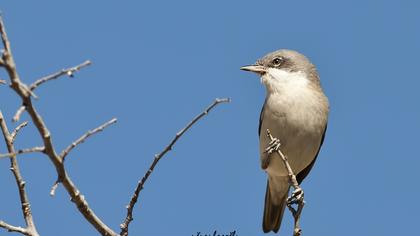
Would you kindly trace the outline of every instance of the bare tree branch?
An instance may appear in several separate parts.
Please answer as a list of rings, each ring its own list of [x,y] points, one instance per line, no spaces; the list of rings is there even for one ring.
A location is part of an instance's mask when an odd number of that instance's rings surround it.
[[[27,196],[25,188],[25,182],[21,175],[19,166],[15,155],[10,157],[11,168],[10,168],[15,178],[16,183],[18,187],[20,200],[21,202],[22,211],[25,221],[27,228],[23,230],[19,227],[14,227],[3,222],[0,222],[0,227],[3,227],[9,230],[9,231],[20,232],[26,235],[35,236],[39,236],[32,216],[31,209],[28,196]],[[6,123],[3,116],[2,112],[0,110],[0,127],[9,153],[15,153],[15,149],[13,143],[13,138],[9,131]]]
[[[0,159],[12,157],[14,157],[21,154],[24,154],[38,152],[44,152],[45,148],[43,147],[32,147],[34,148],[21,149],[14,153],[12,153],[0,154]]]
[[[57,179],[51,188],[50,192],[50,196],[54,197],[55,196],[55,192],[59,184],[59,179]]]
[[[65,161],[65,157],[69,154],[70,151],[78,145],[84,142],[86,139],[95,134],[102,131],[109,126],[117,122],[117,120],[118,119],[114,118],[109,121],[98,127],[92,130],[90,130],[75,141],[71,144],[65,149],[61,152],[59,156],[60,156],[63,162]]]
[[[226,103],[230,102],[230,98],[224,98],[222,99],[215,99],[215,101],[201,113],[188,123],[184,128],[179,131],[168,145],[158,154],[156,154],[154,159],[151,165],[148,170],[143,177],[138,183],[136,188],[127,207],[127,214],[125,219],[121,225],[120,223],[120,227],[121,231],[119,235],[124,236],[128,235],[128,228],[130,223],[133,219],[132,215],[133,213],[133,209],[138,199],[140,191],[142,190],[145,183],[159,161],[168,151],[172,150],[173,146],[182,135],[189,129],[199,120],[206,115],[216,106],[221,103]]]
[[[88,60],[76,66],[70,68],[64,69],[55,73],[44,77],[37,80],[33,83],[29,87],[31,91],[32,91],[42,84],[48,81],[56,79],[64,75],[66,75],[70,77],[74,77],[74,73],[78,71],[84,67],[88,66],[92,64],[91,61]]]
[[[22,114],[25,110],[25,106],[23,105],[21,105],[16,112],[13,118],[12,119],[13,122],[15,122],[19,121]]]
[[[28,234],[28,233],[27,229],[24,228],[11,225],[5,222],[0,220],[0,228],[3,228],[10,232],[16,232],[26,235],[30,235],[32,234]]]
[[[37,97],[33,92],[36,88],[45,83],[65,75],[73,77],[74,73],[91,64],[91,62],[87,61],[77,66],[65,69],[37,80],[29,86],[22,82],[17,71],[10,44],[1,15],[0,16],[0,34],[4,49],[1,54],[0,63],[0,67],[4,67],[10,79],[10,86],[17,94],[20,97],[22,106],[17,111],[12,121],[18,121],[24,111],[27,111],[39,134],[42,140],[44,147],[37,147],[15,151],[13,143],[20,130],[27,125],[27,121],[21,124],[10,134],[3,116],[0,110],[0,124],[9,153],[5,154],[0,154],[0,158],[10,158],[11,164],[11,169],[15,177],[18,187],[21,200],[22,210],[27,227],[25,228],[14,226],[0,220],[0,227],[13,232],[17,232],[31,236],[38,236],[33,220],[29,202],[25,190],[25,184],[20,173],[16,156],[20,154],[34,152],[42,152],[49,157],[56,170],[57,175],[57,179],[51,190],[51,195],[54,195],[56,189],[61,182],[70,196],[72,201],[83,216],[101,235],[110,236],[114,236],[118,235],[101,220],[93,211],[89,206],[85,198],[80,191],[72,181],[64,166],[65,157],[78,145],[82,143],[91,136],[103,130],[110,125],[118,121],[114,118],[95,129],[89,131],[71,144],[59,154],[56,152],[50,131],[34,105],[32,99]],[[203,117],[209,113],[217,104],[230,102],[230,99],[225,98],[223,99],[217,99],[183,128],[176,135],[172,140],[160,153],[156,155],[150,167],[143,177],[138,183],[127,207],[127,215],[124,221],[120,226],[121,230],[120,236],[127,236],[129,224],[133,219],[132,215],[135,204],[137,203],[140,192],[159,161],[166,153],[170,151],[181,136]],[[6,81],[0,80],[0,83],[6,83]]]
[[[6,84],[8,83],[4,80],[0,80],[0,84]],[[1,66],[1,61],[0,64]]]
[[[19,131],[23,128],[27,126],[28,122],[29,121],[26,121],[22,123],[15,128],[11,134],[11,142],[14,143],[16,137]]]
[[[304,193],[302,188],[300,187],[295,175],[286,157],[279,148],[280,147],[280,143],[278,139],[272,136],[270,131],[271,130],[267,129],[267,135],[270,139],[270,143],[276,143],[277,140],[277,146],[273,149],[278,155],[282,160],[288,173],[290,183],[294,189],[292,195],[287,200],[287,205],[292,214],[294,218],[294,231],[293,236],[300,236],[302,232],[300,225],[300,217],[305,203],[304,200]],[[298,208],[294,210],[293,205],[298,204]],[[268,152],[271,154],[271,151]]]
[[[78,71],[84,67],[86,67],[92,64],[91,61],[88,60],[76,66],[70,68],[64,69],[53,74],[49,75],[37,80],[28,87],[31,92],[35,90],[36,88],[42,84],[51,80],[57,79],[62,76],[66,75],[70,77],[74,77],[74,73]],[[15,122],[19,121],[22,114],[25,110],[25,105],[21,105],[16,112],[15,116],[13,117],[12,121]],[[37,95],[32,95],[35,96]]]
[[[70,152],[70,151],[78,145],[82,143],[89,137],[97,133],[102,131],[107,127],[117,122],[117,120],[118,119],[114,118],[109,121],[98,127],[93,130],[89,130],[88,132],[83,135],[78,139],[71,144],[65,149],[59,155],[64,164],[65,158]],[[55,195],[55,192],[60,182],[58,179],[57,179],[52,187],[50,191],[50,195],[53,196]]]
[[[2,18],[0,16],[0,32],[5,51],[3,54],[4,66],[6,69],[10,78],[11,84],[11,88],[21,97],[22,103],[26,105],[26,109],[39,133],[43,141],[45,148],[44,152],[49,158],[55,167],[58,177],[59,182],[61,182],[67,191],[71,198],[71,201],[75,204],[79,211],[92,226],[94,226],[97,231],[103,235],[110,236],[118,235],[104,223],[98,217],[89,206],[85,198],[80,191],[71,180],[60,157],[55,150],[50,132],[42,118],[32,103],[31,96],[31,90],[21,81],[16,69],[15,63],[12,54],[9,40],[7,36]],[[16,151],[9,151],[10,153],[14,153]]]

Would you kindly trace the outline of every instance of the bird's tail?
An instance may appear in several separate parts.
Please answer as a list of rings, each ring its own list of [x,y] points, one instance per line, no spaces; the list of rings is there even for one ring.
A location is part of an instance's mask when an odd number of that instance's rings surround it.
[[[273,231],[277,233],[280,227],[284,211],[285,211],[287,196],[288,196],[289,186],[288,180],[286,175],[286,178],[282,177],[268,178],[265,199],[265,203],[263,219],[263,229],[264,233],[269,233],[267,232]]]

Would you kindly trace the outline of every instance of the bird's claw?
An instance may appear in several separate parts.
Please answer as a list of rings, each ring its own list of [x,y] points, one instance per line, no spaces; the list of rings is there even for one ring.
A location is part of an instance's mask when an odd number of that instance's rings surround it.
[[[279,149],[281,145],[280,140],[276,138],[273,138],[270,142],[265,150],[265,153],[271,154],[272,153],[279,150]]]
[[[302,188],[296,188],[292,193],[290,197],[288,197],[287,202],[287,204],[289,207],[295,204],[301,204],[299,203],[304,202],[304,193]]]

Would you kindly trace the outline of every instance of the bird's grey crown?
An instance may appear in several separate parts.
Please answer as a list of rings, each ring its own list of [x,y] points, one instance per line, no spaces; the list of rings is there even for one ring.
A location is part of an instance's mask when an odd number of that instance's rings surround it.
[[[301,71],[308,75],[309,79],[319,80],[317,71],[314,65],[302,54],[296,51],[285,49],[281,49],[270,53],[266,55],[261,59],[257,60],[256,64],[269,68],[276,68],[292,72],[296,72]],[[282,62],[279,64],[274,63],[274,60],[277,58],[281,59]]]

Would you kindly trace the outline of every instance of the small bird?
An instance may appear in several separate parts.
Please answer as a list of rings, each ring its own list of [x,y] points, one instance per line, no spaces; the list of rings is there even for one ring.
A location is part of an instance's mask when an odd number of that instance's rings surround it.
[[[278,232],[286,205],[290,186],[288,172],[282,159],[276,155],[266,151],[270,144],[270,140],[266,133],[268,128],[272,135],[280,141],[280,149],[286,156],[299,184],[308,174],[314,164],[324,139],[327,126],[329,107],[329,102],[322,90],[318,73],[314,65],[303,55],[295,51],[283,49],[268,54],[254,64],[242,67],[239,69],[256,73],[261,77],[261,81],[266,87],[266,98],[260,114],[259,126],[260,156],[261,167],[268,175],[263,220],[263,230],[266,234],[271,231]]]

